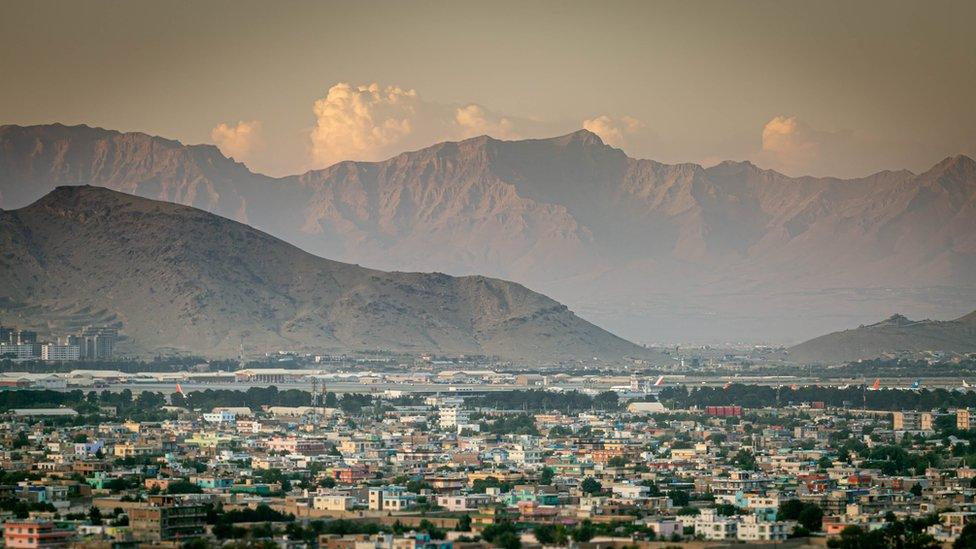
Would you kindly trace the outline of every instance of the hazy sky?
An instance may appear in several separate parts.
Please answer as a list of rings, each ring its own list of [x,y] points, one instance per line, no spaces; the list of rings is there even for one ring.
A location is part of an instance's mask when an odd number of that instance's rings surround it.
[[[114,129],[143,131],[192,143],[212,142],[256,170],[284,175],[344,159],[377,159],[438,141],[487,133],[502,139],[554,135],[586,126],[633,155],[669,162],[690,161],[709,164],[724,159],[745,159],[792,174],[860,175],[884,168],[922,170],[949,154],[976,154],[976,2],[814,1],[722,2],[498,2],[268,2],[8,1],[0,2],[0,123],[85,123]]]

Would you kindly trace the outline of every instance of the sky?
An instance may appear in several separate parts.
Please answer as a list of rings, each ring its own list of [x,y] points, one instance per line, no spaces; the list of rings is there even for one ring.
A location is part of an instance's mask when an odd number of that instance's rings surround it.
[[[25,125],[59,122],[154,134],[191,144],[211,143],[257,172],[284,175],[326,166],[340,160],[377,160],[438,142],[486,134],[502,139],[556,136],[584,127],[635,157],[710,165],[723,160],[747,160],[785,173],[855,177],[886,169],[922,171],[948,155],[976,153],[976,1],[923,1],[641,1],[637,2],[495,1],[284,2],[218,1],[8,1],[0,2],[0,123]]]

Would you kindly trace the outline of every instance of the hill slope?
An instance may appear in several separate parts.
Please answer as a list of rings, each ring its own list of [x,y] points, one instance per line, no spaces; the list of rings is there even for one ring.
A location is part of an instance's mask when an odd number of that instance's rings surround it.
[[[318,255],[383,269],[436,270],[459,275],[477,273],[512,279],[538,289],[620,333],[645,340],[793,340],[840,325],[863,323],[899,310],[914,316],[952,317],[976,307],[976,162],[965,156],[950,157],[923,174],[884,172],[858,179],[790,177],[743,162],[725,162],[708,169],[694,164],[670,165],[630,158],[586,130],[551,139],[504,141],[481,137],[405,153],[381,162],[345,162],[297,176],[275,179],[251,173],[208,146],[185,146],[161,138],[82,127],[46,126],[0,128],[0,207],[21,206],[60,184],[95,184],[151,197],[194,205],[252,225]]]
[[[574,316],[565,306],[514,283],[477,276],[456,278],[440,274],[388,273],[319,258],[243,224],[185,206],[145,199],[93,186],[60,187],[27,208],[0,212],[0,280],[0,322],[39,328],[42,332],[57,334],[87,322],[117,323],[134,352],[176,351],[211,356],[234,356],[243,336],[251,349],[364,350],[481,354],[536,361],[597,357],[614,358],[645,353],[642,349]]]
[[[901,315],[895,315],[879,323],[825,335],[790,348],[790,355],[793,360],[809,363],[839,363],[906,353],[916,353],[928,351],[938,351],[954,353],[976,353],[976,311],[963,317],[949,321],[935,321],[931,320],[913,321]]]

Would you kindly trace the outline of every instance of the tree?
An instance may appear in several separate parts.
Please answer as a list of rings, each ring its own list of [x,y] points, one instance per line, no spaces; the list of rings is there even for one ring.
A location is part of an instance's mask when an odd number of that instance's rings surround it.
[[[823,512],[817,505],[808,505],[799,513],[798,522],[809,531],[820,531],[822,527]]]
[[[498,547],[503,547],[509,549],[517,549],[521,546],[515,525],[511,521],[503,520],[488,526],[483,529],[481,535],[484,540]]]
[[[456,528],[458,531],[467,532],[471,530],[472,520],[470,516],[466,514],[460,517]]]
[[[953,543],[953,549],[971,549],[976,548],[976,523],[969,523],[964,527],[959,536]]]
[[[588,477],[581,483],[580,487],[583,492],[587,494],[592,495],[602,492],[603,488],[601,483],[592,477]]]
[[[573,540],[579,543],[584,543],[589,541],[596,535],[596,530],[592,522],[588,520],[585,520],[572,531],[572,536]]]
[[[556,526],[552,524],[541,524],[534,527],[533,532],[538,542],[544,545],[553,545],[556,541]]]
[[[802,526],[809,531],[820,531],[822,528],[823,511],[817,505],[810,503],[803,502],[797,499],[792,499],[781,503],[777,515],[778,520],[795,520]]]
[[[757,464],[755,457],[749,450],[739,450],[734,457],[733,461],[738,468],[744,470],[756,470]]]
[[[688,505],[690,501],[690,496],[686,491],[680,490],[672,490],[667,492],[667,496],[671,499],[673,505],[677,507],[684,507]]]
[[[539,483],[543,485],[551,485],[554,475],[554,470],[549,467],[544,467],[542,470]]]
[[[183,480],[172,482],[169,483],[166,490],[168,494],[195,494],[202,493],[202,488],[196,484]]]
[[[102,520],[102,515],[100,509],[93,505],[90,509],[88,517],[92,525],[101,525],[103,521]]]
[[[494,545],[503,549],[521,549],[521,541],[517,534],[513,532],[506,532],[495,538]]]

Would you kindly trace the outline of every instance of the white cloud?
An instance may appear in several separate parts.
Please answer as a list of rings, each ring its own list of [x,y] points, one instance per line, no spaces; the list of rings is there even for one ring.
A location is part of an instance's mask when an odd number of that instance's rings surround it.
[[[810,168],[819,159],[824,143],[830,139],[830,135],[825,132],[817,132],[795,117],[776,116],[765,124],[762,133],[762,153],[780,169],[793,173]]]
[[[460,135],[464,137],[470,137],[482,135],[488,135],[500,139],[517,139],[521,136],[514,131],[514,123],[509,118],[501,117],[487,111],[481,106],[474,104],[470,104],[456,109],[455,122],[460,128]]]
[[[623,148],[633,136],[637,135],[644,127],[644,124],[639,120],[630,116],[626,116],[616,119],[607,115],[602,115],[591,119],[587,119],[583,121],[583,128],[597,134],[606,143],[614,147]]]
[[[314,102],[313,111],[316,117],[316,123],[310,134],[312,160],[318,164],[327,165],[343,160],[376,160],[401,149],[399,145],[415,133],[419,115],[422,110],[421,101],[416,91],[393,86],[382,88],[377,84],[354,86],[347,83],[340,83],[331,87],[325,97]]]
[[[906,160],[919,155],[924,147],[908,139],[895,139],[890,136],[881,136],[846,130],[831,131],[816,128],[795,116],[777,116],[767,121],[762,130],[760,151],[754,155],[754,161],[764,167],[771,168],[793,176],[805,175],[851,177],[867,175],[881,169],[898,169],[906,166]]]
[[[212,129],[211,138],[218,147],[222,153],[240,162],[247,162],[255,152],[263,147],[262,126],[259,121],[240,121],[235,125],[229,125],[222,122]]]
[[[340,82],[329,89],[326,96],[314,102],[315,123],[309,135],[309,152],[311,164],[315,167],[323,167],[345,160],[381,160],[409,150],[415,150],[443,141],[459,140],[486,134],[499,139],[516,139],[524,137],[528,133],[545,135],[550,130],[544,123],[497,114],[478,104],[442,104],[424,100],[415,90],[394,86],[383,87],[378,84],[356,85]]]

